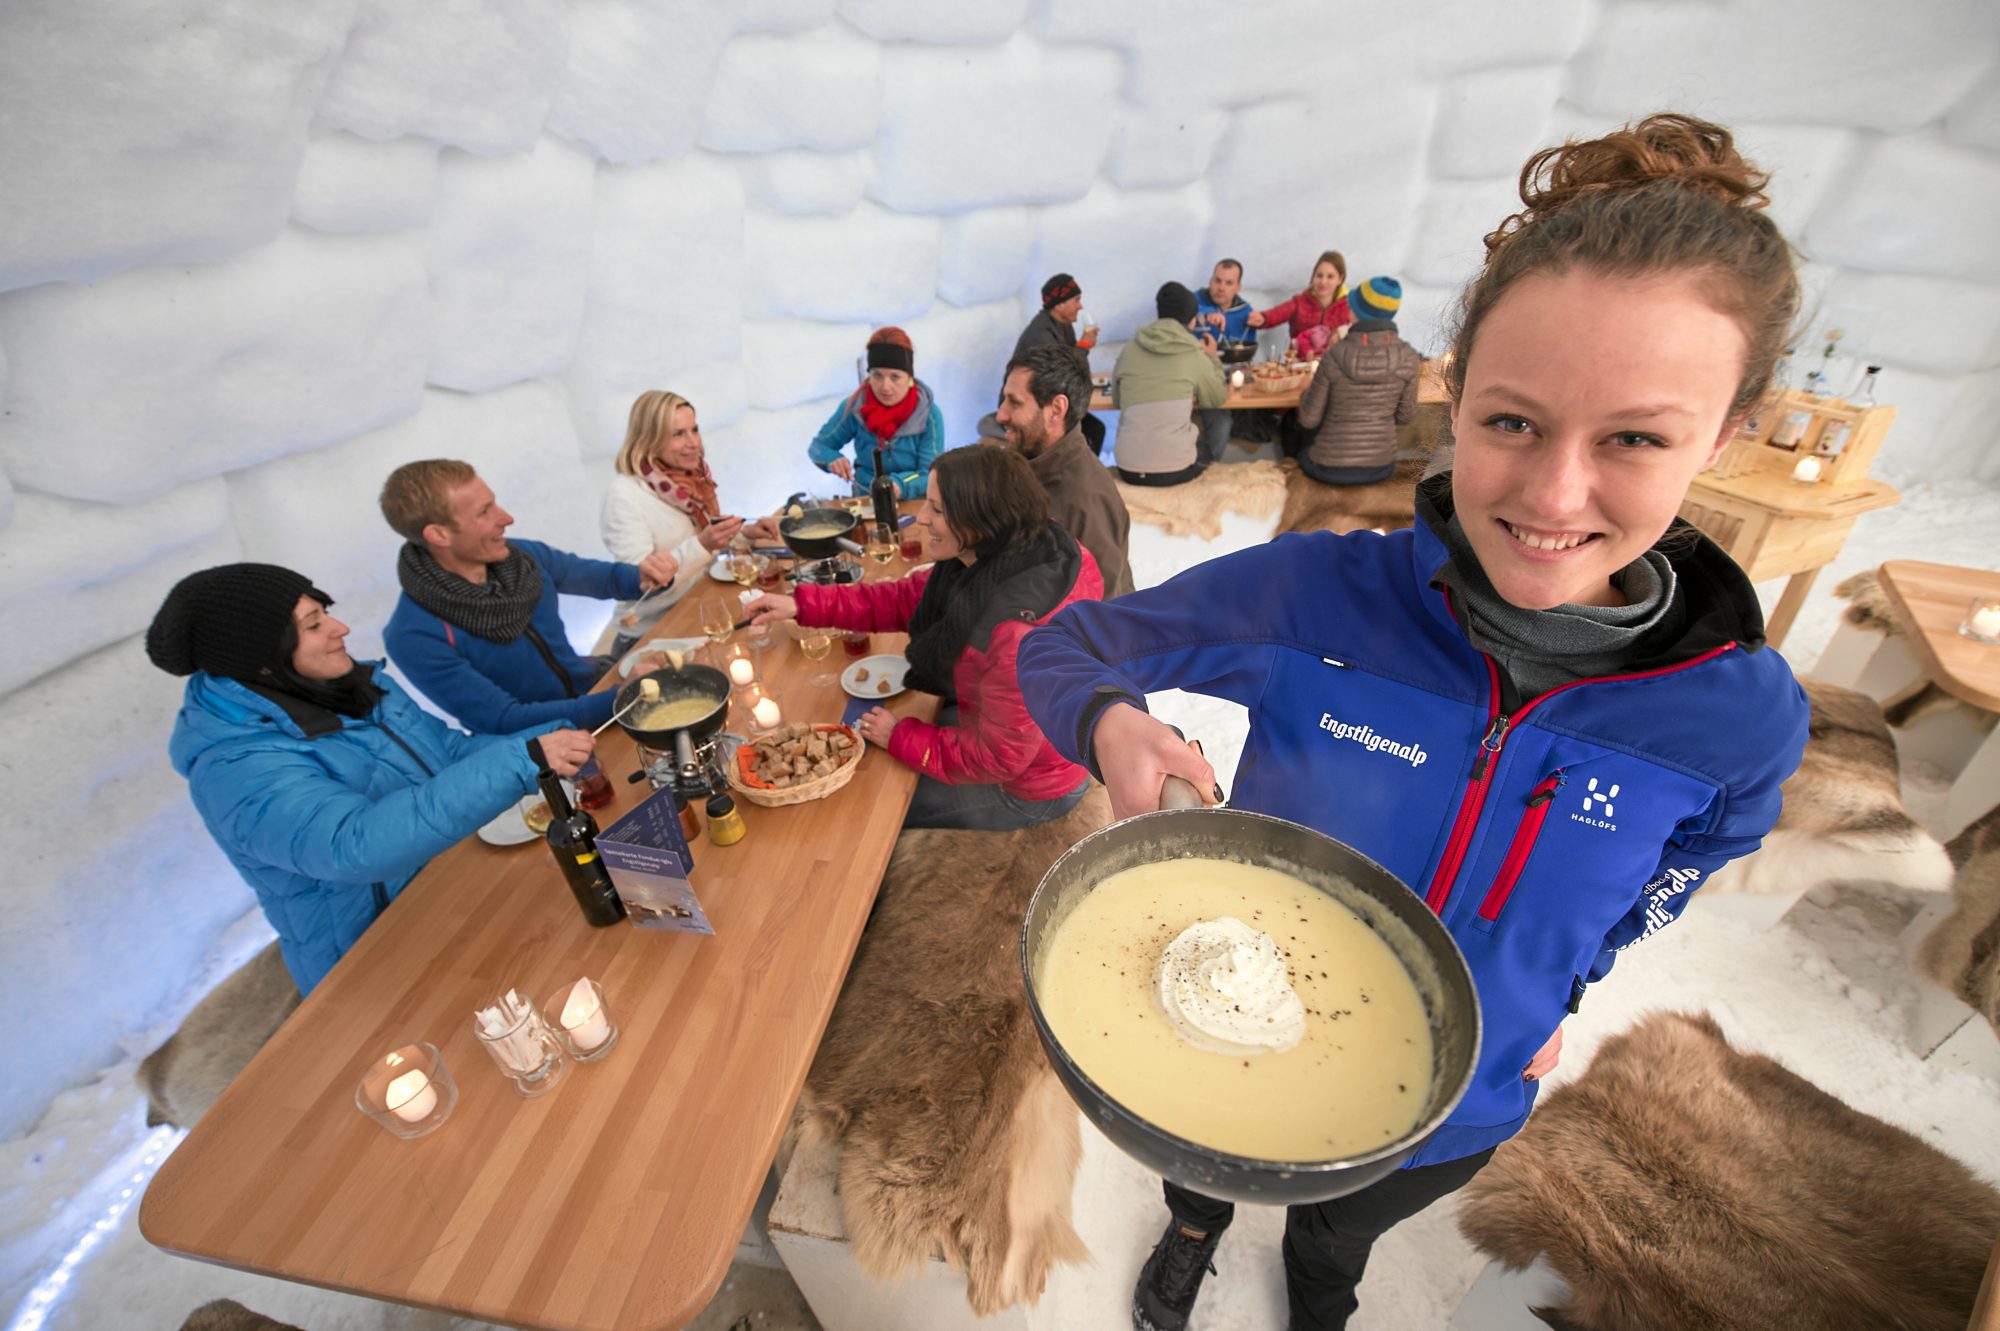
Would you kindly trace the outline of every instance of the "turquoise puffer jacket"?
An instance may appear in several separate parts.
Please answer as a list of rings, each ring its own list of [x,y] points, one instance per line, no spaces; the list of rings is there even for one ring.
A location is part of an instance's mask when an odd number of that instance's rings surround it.
[[[431,857],[472,833],[534,787],[534,768],[522,741],[558,726],[550,724],[509,736],[467,736],[422,709],[372,662],[385,695],[366,719],[347,718],[299,702],[289,709],[234,680],[198,671],[188,682],[169,748],[172,764],[189,782],[191,796],[212,837],[255,892],[278,937],[288,967],[302,994],[310,991]]]

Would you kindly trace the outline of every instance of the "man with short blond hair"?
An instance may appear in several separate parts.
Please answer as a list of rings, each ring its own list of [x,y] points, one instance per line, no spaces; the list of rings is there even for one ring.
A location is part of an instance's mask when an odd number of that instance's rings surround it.
[[[379,499],[385,519],[406,540],[397,566],[403,592],[383,634],[392,662],[427,698],[476,733],[507,733],[559,718],[587,730],[610,718],[615,692],[587,693],[610,662],[577,656],[560,619],[559,593],[626,601],[673,581],[679,566],[671,554],[656,553],[635,565],[583,558],[534,541],[505,539],[513,520],[469,464],[456,460],[433,459],[409,463],[390,474]]]

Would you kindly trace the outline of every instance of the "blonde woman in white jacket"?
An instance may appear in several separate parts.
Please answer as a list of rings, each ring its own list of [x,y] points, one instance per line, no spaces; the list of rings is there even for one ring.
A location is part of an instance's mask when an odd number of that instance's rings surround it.
[[[655,552],[669,552],[680,562],[677,576],[667,590],[647,602],[647,622],[625,623],[636,602],[621,603],[616,610],[620,653],[660,615],[706,575],[712,560],[745,526],[742,518],[721,513],[713,475],[708,466],[694,406],[677,394],[656,390],[641,394],[630,411],[627,436],[614,464],[616,472],[601,508],[601,529],[607,550],[617,561],[636,564]],[[762,520],[749,526],[752,537],[770,537]]]

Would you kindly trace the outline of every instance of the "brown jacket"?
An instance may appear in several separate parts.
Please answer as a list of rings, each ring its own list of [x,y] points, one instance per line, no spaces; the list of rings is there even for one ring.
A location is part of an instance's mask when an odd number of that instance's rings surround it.
[[[1397,425],[1410,423],[1415,413],[1423,359],[1416,350],[1401,340],[1389,322],[1369,320],[1351,326],[1346,337],[1327,347],[1318,371],[1298,405],[1298,425],[1316,431],[1306,455],[1317,467],[1377,468],[1395,462]]]
[[[1048,494],[1051,518],[1091,552],[1103,579],[1103,598],[1108,600],[1134,590],[1128,555],[1129,515],[1109,470],[1089,450],[1080,428],[1073,429],[1029,462]]]

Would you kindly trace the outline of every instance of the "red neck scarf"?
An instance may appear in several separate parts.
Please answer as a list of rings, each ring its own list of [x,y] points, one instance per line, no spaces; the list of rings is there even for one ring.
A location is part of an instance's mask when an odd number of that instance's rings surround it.
[[[857,394],[858,400],[857,409],[865,428],[886,444],[915,412],[918,405],[919,391],[914,382],[902,399],[893,407],[883,405],[875,395],[872,386],[864,384]]]
[[[662,501],[687,514],[698,531],[705,529],[719,514],[717,487],[711,471],[704,459],[698,472],[670,468],[649,459],[640,462],[640,480]]]

